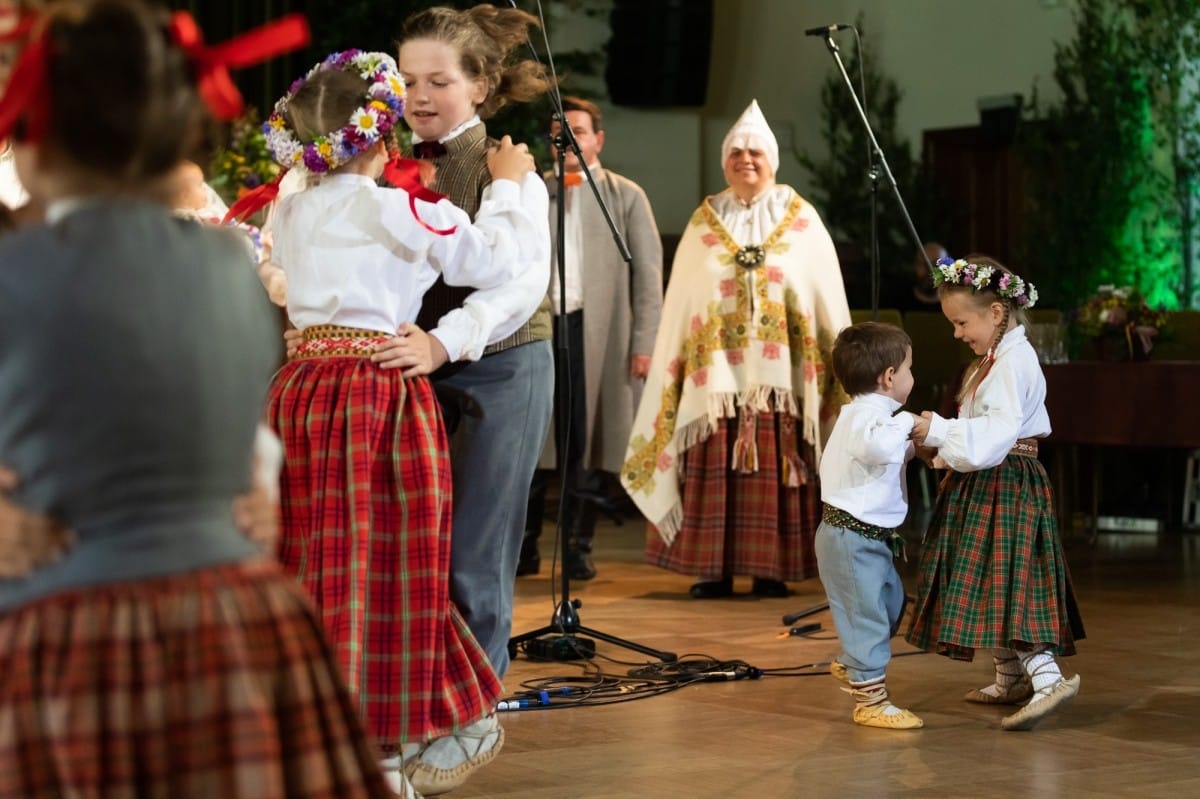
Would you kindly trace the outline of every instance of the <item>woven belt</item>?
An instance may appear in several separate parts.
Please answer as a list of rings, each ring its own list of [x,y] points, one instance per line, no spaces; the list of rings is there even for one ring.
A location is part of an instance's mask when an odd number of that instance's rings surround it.
[[[864,522],[851,514],[839,508],[823,503],[822,521],[832,526],[850,530],[872,540],[882,541],[888,544],[895,557],[903,557],[906,562],[905,541],[896,528],[886,528]]]
[[[1034,438],[1025,438],[1023,439],[1018,439],[1016,443],[1010,451],[1010,454],[1032,457],[1038,457],[1038,441]]]
[[[327,357],[368,357],[374,353],[374,346],[391,338],[390,334],[350,327],[335,325],[319,325],[306,328],[302,331],[303,339],[292,359]]]

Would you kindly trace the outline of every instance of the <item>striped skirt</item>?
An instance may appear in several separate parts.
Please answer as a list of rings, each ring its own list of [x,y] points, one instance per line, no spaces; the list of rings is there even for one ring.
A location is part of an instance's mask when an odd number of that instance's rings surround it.
[[[447,735],[488,715],[502,692],[488,658],[449,599],[451,479],[446,436],[431,384],[425,377],[403,379],[399,370],[381,370],[363,356],[373,339],[361,338],[347,350],[310,327],[298,356],[282,367],[269,393],[268,418],[286,448],[281,484],[280,560],[300,581],[316,603],[340,665],[371,732],[385,749]]]
[[[906,639],[915,646],[956,659],[972,660],[977,649],[1005,648],[1026,651],[1043,644],[1056,654],[1075,654],[1075,642],[1085,634],[1059,538],[1049,482],[1042,464],[1034,457],[1010,454],[998,467],[967,473],[951,472],[938,498],[923,544],[914,618]]]
[[[652,528],[648,530],[646,556],[649,563],[682,574],[698,576],[702,580],[718,580],[725,576],[746,575],[772,580],[800,581],[817,575],[814,537],[822,515],[817,471],[810,464],[808,482],[795,488],[782,485],[780,461],[780,424],[776,413],[759,413],[755,432],[759,467],[753,474],[736,473],[731,467],[738,430],[738,419],[722,419],[710,437],[684,453],[682,489],[683,519],[679,533],[669,547]]]
[[[242,799],[390,797],[356,708],[344,686],[313,609],[295,582],[274,563],[256,562],[209,568],[174,576],[83,588],[56,594],[0,616],[0,798],[82,796],[107,799],[211,797]]]

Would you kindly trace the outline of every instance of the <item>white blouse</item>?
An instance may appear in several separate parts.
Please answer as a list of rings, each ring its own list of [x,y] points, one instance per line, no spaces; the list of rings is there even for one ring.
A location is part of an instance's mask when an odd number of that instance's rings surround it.
[[[379,187],[363,174],[328,175],[317,185],[282,199],[272,219],[274,244],[270,260],[286,272],[288,315],[297,328],[330,324],[394,333],[402,323],[415,321],[424,294],[441,274],[448,284],[486,289],[501,287],[526,268],[525,242],[545,235],[546,214],[535,215],[522,205],[521,185],[507,180],[494,181],[483,199],[474,226],[467,214],[445,199],[435,204],[417,201],[419,218],[435,229],[457,228],[452,235],[440,236],[426,229],[410,212],[408,194],[403,190]],[[436,332],[451,361],[478,358],[494,330],[507,320],[505,312],[488,304],[469,304],[442,318]]]
[[[774,230],[786,213],[791,193],[786,185],[778,184],[761,193],[748,204],[739,199],[732,190],[726,190],[711,198],[710,203],[728,232],[740,246],[760,245]]]
[[[964,472],[986,469],[999,465],[1019,438],[1038,438],[1047,436],[1052,429],[1045,406],[1046,384],[1036,352],[1026,337],[1024,327],[1019,325],[1004,335],[996,351],[995,361],[972,395],[964,399],[957,419],[945,419],[934,413],[925,443],[938,449],[939,456],[953,471]]]
[[[895,414],[902,404],[882,394],[859,394],[841,408],[836,424],[823,451],[819,468],[822,501],[846,512],[863,522],[887,528],[897,527],[903,523],[908,509],[907,490],[903,469],[915,450],[909,438],[915,418],[909,413]]]

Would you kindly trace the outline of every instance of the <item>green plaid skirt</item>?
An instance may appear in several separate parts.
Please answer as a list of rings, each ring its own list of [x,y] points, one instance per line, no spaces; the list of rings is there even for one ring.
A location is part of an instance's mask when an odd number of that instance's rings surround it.
[[[1042,465],[1036,458],[1010,454],[998,467],[974,472],[950,473],[939,495],[922,547],[917,601],[907,640],[915,646],[957,659],[972,660],[977,649],[1006,648],[1027,651],[1042,644],[1060,656],[1075,654],[1075,642],[1085,635],[1058,533],[1049,481]]]

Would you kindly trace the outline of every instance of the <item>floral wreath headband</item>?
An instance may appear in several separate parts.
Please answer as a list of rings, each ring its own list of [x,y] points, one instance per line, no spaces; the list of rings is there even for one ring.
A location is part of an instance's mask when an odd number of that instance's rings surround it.
[[[970,287],[975,291],[991,290],[999,297],[1010,301],[1019,309],[1028,309],[1033,307],[1038,299],[1038,292],[1033,284],[1025,281],[1021,277],[986,264],[972,264],[963,259],[954,260],[944,257],[938,259],[933,274],[934,287],[946,284]]]
[[[273,111],[262,127],[267,145],[276,161],[287,169],[299,168],[315,174],[321,174],[342,166],[372,146],[391,131],[403,113],[405,86],[392,57],[386,54],[353,49],[332,54],[291,85],[287,94],[276,103]],[[352,113],[346,125],[339,130],[323,134],[310,143],[302,143],[290,127],[285,116],[293,96],[316,73],[329,70],[341,70],[357,74],[369,82],[365,103]]]

